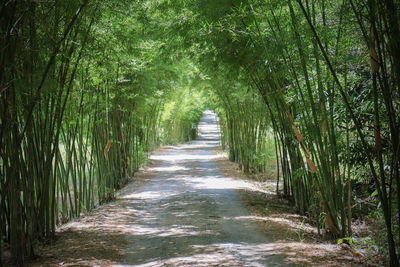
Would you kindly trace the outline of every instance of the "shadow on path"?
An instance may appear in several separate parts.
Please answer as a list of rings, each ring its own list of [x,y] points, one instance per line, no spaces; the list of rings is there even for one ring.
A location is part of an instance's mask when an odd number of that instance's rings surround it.
[[[244,180],[225,177],[214,162],[219,157],[213,149],[220,144],[217,126],[217,119],[214,113],[206,111],[199,126],[200,138],[192,143],[160,149],[151,156],[151,166],[137,175],[135,182],[129,184],[119,192],[117,200],[97,208],[89,214],[60,227],[57,234],[58,240],[53,244],[41,247],[38,251],[42,256],[30,265],[37,266],[154,266],[290,266],[290,257],[297,253],[295,248],[287,249],[287,245],[275,237],[281,233],[265,231],[263,222],[256,216],[251,216],[248,209],[240,199],[239,193],[253,187]]]
[[[214,161],[217,156],[212,149],[219,144],[219,136],[217,126],[217,119],[214,113],[206,110],[199,125],[200,138],[189,144],[180,145],[152,155],[150,159],[157,160],[158,164],[150,169],[156,174],[149,182],[140,187],[124,193],[119,199],[124,207],[132,214],[132,222],[127,225],[127,247],[123,254],[123,265],[158,266],[190,265],[195,266],[288,266],[285,256],[276,251],[271,240],[254,220],[249,219],[250,215],[240,200],[236,190],[247,187],[245,182],[226,178],[220,172]]]

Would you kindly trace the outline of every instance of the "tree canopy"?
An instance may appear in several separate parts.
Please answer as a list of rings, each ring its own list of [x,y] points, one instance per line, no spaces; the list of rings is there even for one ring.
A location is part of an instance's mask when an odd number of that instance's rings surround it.
[[[386,239],[381,245],[392,266],[399,266],[400,210],[400,4],[393,0],[312,0],[262,1],[254,0],[126,1],[55,1],[6,1],[1,5],[0,104],[0,223],[1,247],[9,243],[14,260],[22,264],[25,258],[34,255],[34,243],[54,237],[56,226],[93,209],[97,205],[113,199],[116,191],[132,179],[135,173],[146,161],[148,153],[160,145],[190,141],[196,136],[192,126],[198,123],[204,109],[211,108],[219,114],[223,149],[228,149],[230,159],[237,162],[245,173],[266,172],[272,159],[276,160],[277,192],[292,201],[299,213],[307,215],[320,229],[327,228],[334,237],[351,236],[352,207],[356,197],[371,197],[379,210],[371,212],[380,219],[386,230]],[[354,183],[364,184],[364,191],[355,192]]]

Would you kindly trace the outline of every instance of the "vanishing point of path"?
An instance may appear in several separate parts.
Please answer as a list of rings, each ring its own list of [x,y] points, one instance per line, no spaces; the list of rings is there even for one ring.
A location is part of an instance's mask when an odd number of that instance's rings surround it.
[[[136,215],[130,225],[130,232],[127,236],[127,247],[123,254],[122,265],[159,266],[173,266],[177,265],[194,266],[268,266],[285,265],[283,256],[277,254],[268,245],[271,241],[257,223],[248,219],[250,214],[245,208],[238,195],[236,189],[240,188],[242,182],[223,177],[213,160],[217,155],[212,149],[220,144],[217,126],[217,119],[214,113],[206,111],[199,125],[200,138],[192,143],[174,147],[152,155],[151,159],[158,161],[157,166],[152,169],[157,173],[149,182],[131,192],[126,192],[120,198],[127,209]]]
[[[216,114],[206,111],[199,125],[200,138],[192,143],[163,148],[152,154],[150,167],[145,171],[138,174],[137,181],[129,184],[119,192],[117,199],[96,209],[88,215],[77,219],[63,226],[58,234],[58,241],[52,246],[45,247],[41,252],[41,256],[35,266],[61,265],[86,266],[215,266],[290,266],[283,252],[277,248],[276,237],[281,235],[276,228],[267,227],[254,219],[239,196],[239,191],[250,187],[244,180],[225,177],[213,161],[219,157],[215,149],[219,144],[219,138]]]

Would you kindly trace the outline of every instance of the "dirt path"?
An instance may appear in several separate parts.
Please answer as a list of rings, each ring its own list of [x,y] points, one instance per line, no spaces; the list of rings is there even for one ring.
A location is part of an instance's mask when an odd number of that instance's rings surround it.
[[[329,266],[364,265],[359,259],[355,259],[335,244],[318,242],[315,229],[304,223],[305,218],[294,214],[289,207],[274,195],[260,189],[254,182],[246,180],[235,174],[234,165],[217,155],[216,148],[219,144],[215,114],[206,112],[199,126],[201,137],[192,143],[160,149],[150,157],[150,166],[144,171],[139,172],[134,183],[129,184],[119,192],[117,200],[96,209],[90,214],[63,226],[57,232],[58,239],[54,244],[40,248],[39,253],[41,257],[31,264],[37,266],[84,265],[89,266],[259,266]]]

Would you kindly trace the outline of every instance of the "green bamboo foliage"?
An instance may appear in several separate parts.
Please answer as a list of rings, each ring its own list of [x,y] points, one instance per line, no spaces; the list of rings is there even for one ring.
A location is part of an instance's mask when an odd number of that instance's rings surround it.
[[[275,159],[277,192],[290,200],[301,214],[307,214],[320,230],[324,228],[335,237],[351,235],[352,205],[352,183],[360,166],[367,166],[387,231],[387,244],[391,266],[398,266],[399,218],[400,208],[399,143],[400,46],[399,5],[396,1],[361,0],[255,1],[228,0],[224,1],[127,1],[56,1],[7,1],[1,4],[0,99],[0,246],[7,243],[17,264],[23,264],[26,257],[33,256],[35,242],[52,238],[58,225],[87,212],[96,206],[115,198],[116,191],[134,178],[134,174],[146,160],[148,154],[160,144],[174,144],[196,138],[195,127],[204,108],[213,108],[219,114],[222,146],[245,173],[266,172]]]
[[[251,93],[246,95],[240,94],[234,97],[228,96],[224,88],[220,88],[216,93],[222,100],[221,102],[222,108],[219,112],[221,132],[222,132],[222,144],[229,152],[229,157],[232,161],[236,161],[244,172],[248,174],[260,172],[264,172],[270,163],[270,158],[268,155],[271,149],[271,145],[265,137],[269,132],[270,128],[265,116],[266,109],[261,100],[258,96]]]
[[[319,228],[326,227],[335,237],[351,235],[351,177],[352,161],[349,150],[355,151],[349,140],[359,138],[365,165],[369,166],[370,174],[383,209],[388,236],[388,243],[391,265],[397,267],[398,261],[395,250],[397,238],[393,237],[394,225],[400,224],[393,214],[398,213],[399,195],[394,188],[398,180],[398,157],[394,150],[398,145],[398,108],[396,103],[398,84],[397,69],[399,20],[398,5],[392,1],[299,1],[225,1],[215,4],[198,2],[189,7],[197,15],[196,20],[202,19],[203,23],[200,27],[201,37],[207,40],[200,62],[209,72],[211,79],[216,81],[214,88],[219,101],[222,135],[222,145],[229,150],[230,159],[238,162],[245,172],[249,172],[251,161],[246,155],[246,149],[254,155],[257,151],[254,131],[260,128],[252,119],[258,111],[252,110],[255,103],[246,99],[243,88],[251,87],[254,93],[258,93],[265,105],[263,113],[268,118],[267,127],[273,128],[278,170],[277,189],[282,183],[284,195],[293,201],[300,213],[308,214]],[[386,136],[386,148],[383,149],[382,136]],[[366,95],[360,104],[361,88]],[[269,137],[264,133],[264,140]]]
[[[26,258],[33,256],[35,243],[53,238],[58,225],[86,213],[98,205],[114,199],[116,191],[134,178],[134,173],[146,162],[148,154],[165,140],[186,141],[195,137],[191,128],[193,122],[197,124],[203,105],[189,97],[184,111],[179,105],[173,104],[176,114],[193,114],[167,126],[178,129],[178,135],[163,128],[167,124],[162,115],[169,103],[179,103],[178,95],[170,92],[177,87],[182,87],[184,83],[170,81],[187,79],[185,75],[197,75],[193,70],[185,72],[168,67],[169,61],[161,55],[163,42],[148,42],[136,37],[143,33],[141,22],[133,17],[126,21],[124,14],[104,11],[126,9],[126,4],[133,8],[133,3],[117,3],[108,5],[97,1],[91,3],[70,1],[38,2],[32,1],[28,3],[15,1],[1,6],[1,24],[2,30],[0,75],[1,89],[0,124],[0,229],[1,245],[10,244],[12,257],[16,264],[23,265]],[[133,31],[120,31],[120,27],[130,28],[133,20],[138,27]],[[120,20],[121,24],[109,25],[108,19]],[[133,45],[144,49],[126,49]],[[142,3],[136,3],[136,8],[143,8]],[[192,108],[194,102],[199,105]]]

